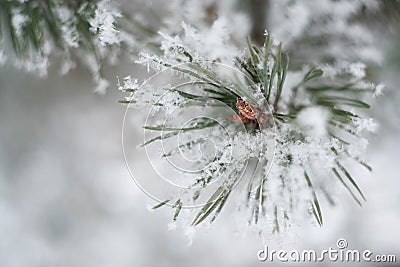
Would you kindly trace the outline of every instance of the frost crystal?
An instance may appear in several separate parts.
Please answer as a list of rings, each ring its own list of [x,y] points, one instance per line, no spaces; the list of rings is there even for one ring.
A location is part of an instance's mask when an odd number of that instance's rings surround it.
[[[115,28],[116,18],[122,15],[111,7],[109,0],[103,0],[99,2],[93,19],[89,20],[91,26],[90,30],[94,33],[97,34],[101,45],[103,46],[115,44],[119,44],[120,40],[119,35],[119,31]]]

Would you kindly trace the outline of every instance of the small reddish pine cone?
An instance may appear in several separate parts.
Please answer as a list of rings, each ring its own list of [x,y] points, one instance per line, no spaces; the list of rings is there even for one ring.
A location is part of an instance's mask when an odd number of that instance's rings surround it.
[[[241,99],[237,99],[236,106],[238,109],[239,110],[239,114],[249,120],[256,120],[257,118],[258,111],[257,110],[253,105],[247,103],[243,100]]]
[[[235,121],[247,122],[250,121],[255,121],[257,120],[258,110],[252,105],[247,103],[243,100],[239,98],[238,100],[237,98],[236,106],[239,112],[239,113],[229,117],[230,120]]]

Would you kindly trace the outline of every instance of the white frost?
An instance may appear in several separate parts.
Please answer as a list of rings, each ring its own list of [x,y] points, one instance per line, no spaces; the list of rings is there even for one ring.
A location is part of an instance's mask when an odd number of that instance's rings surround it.
[[[328,110],[325,109],[321,107],[308,107],[303,110],[298,114],[297,119],[298,123],[302,126],[309,135],[315,138],[318,138],[326,135],[326,127],[329,114]]]
[[[119,32],[115,27],[116,18],[122,16],[119,12],[112,8],[109,0],[104,0],[99,2],[93,19],[89,20],[91,27],[91,31],[97,34],[101,45],[103,46],[115,44],[120,44],[120,39],[118,34]]]

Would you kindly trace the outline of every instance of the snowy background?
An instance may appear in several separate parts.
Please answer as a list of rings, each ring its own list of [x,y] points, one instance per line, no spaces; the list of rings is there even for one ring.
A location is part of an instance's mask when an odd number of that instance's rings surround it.
[[[318,251],[336,246],[337,239],[346,238],[351,249],[369,249],[377,254],[395,254],[400,261],[400,166],[400,130],[399,87],[400,57],[397,49],[399,41],[389,37],[381,46],[385,56],[374,74],[386,84],[385,93],[377,102],[371,113],[381,123],[378,133],[372,136],[367,157],[375,170],[371,173],[361,171],[355,175],[367,198],[367,202],[363,208],[358,207],[345,191],[341,191],[338,206],[324,208],[325,225],[321,228],[314,226],[303,226],[292,233],[269,238],[262,240],[254,233],[235,223],[239,214],[229,215],[229,209],[223,212],[210,228],[196,232],[192,244],[182,229],[169,230],[167,225],[171,219],[171,209],[161,209],[156,212],[149,212],[147,206],[152,203],[146,195],[137,188],[129,175],[123,159],[121,143],[121,127],[125,108],[115,102],[122,97],[113,85],[104,96],[92,92],[93,86],[88,71],[79,67],[66,76],[59,76],[56,70],[50,69],[48,79],[40,79],[36,76],[22,72],[9,65],[0,68],[0,266],[97,266],[260,266],[268,264],[257,261],[257,251],[264,248],[264,242],[272,249],[314,249]],[[117,67],[106,69],[106,78],[117,84],[115,76],[134,73],[137,67],[132,64],[122,63]],[[387,35],[382,33],[373,37],[376,43]],[[138,128],[144,123],[138,119]]]

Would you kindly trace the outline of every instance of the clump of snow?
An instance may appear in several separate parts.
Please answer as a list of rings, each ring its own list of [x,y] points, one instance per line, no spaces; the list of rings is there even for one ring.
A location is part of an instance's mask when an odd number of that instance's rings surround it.
[[[375,133],[378,126],[374,119],[370,118],[364,118],[356,117],[352,119],[353,123],[354,127],[355,125],[355,131],[358,135],[359,134],[366,132]]]
[[[168,230],[172,231],[176,230],[177,226],[177,224],[174,220],[173,222],[168,223]]]
[[[18,37],[22,35],[22,31],[29,18],[26,15],[22,14],[20,9],[13,9],[12,12],[12,25]]]
[[[371,83],[364,80],[366,73],[366,66],[364,63],[358,62],[354,62],[342,61],[332,65],[327,65],[321,66],[321,68],[324,72],[324,77],[331,78],[332,80],[337,79],[338,76],[345,74],[351,76],[351,77],[354,81],[358,81],[361,87],[370,87]]]
[[[102,94],[104,94],[109,85],[109,82],[105,79],[102,78],[96,81],[96,86],[94,90],[96,92]]]
[[[309,107],[302,110],[297,116],[297,120],[301,127],[305,130],[308,135],[313,137],[318,138],[325,136],[327,132],[327,122],[330,114],[328,110],[322,107],[316,107]]]
[[[79,45],[79,34],[76,28],[76,19],[70,9],[69,9],[65,7],[61,7],[57,9],[56,8],[57,14],[62,23],[61,29],[63,34],[62,35],[64,40],[69,47],[77,48]]]
[[[382,95],[383,93],[383,89],[384,91],[385,85],[383,84],[378,84],[375,88],[373,95],[373,97],[377,97]]]
[[[363,79],[365,76],[365,70],[366,68],[365,64],[358,62],[356,63],[354,63],[347,66],[346,70],[356,78],[354,79]]]
[[[359,157],[364,155],[366,150],[369,143],[369,141],[365,138],[359,138],[359,139],[355,141],[349,146],[347,150],[351,157],[355,158],[359,158]]]

